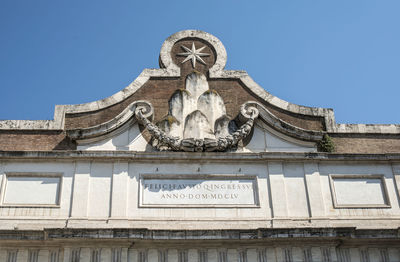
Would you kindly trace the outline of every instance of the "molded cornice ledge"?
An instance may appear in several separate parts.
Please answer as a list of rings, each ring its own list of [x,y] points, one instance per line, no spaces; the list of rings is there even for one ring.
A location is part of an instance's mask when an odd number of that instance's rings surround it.
[[[0,230],[0,240],[42,240],[69,239],[97,239],[95,240],[107,239],[159,240],[163,241],[170,240],[184,240],[188,241],[209,239],[216,240],[251,240],[255,241],[259,240],[284,239],[288,239],[309,240],[316,239],[320,241],[321,236],[327,240],[332,239],[344,239],[348,240],[355,239],[381,239],[394,240],[398,241],[399,237],[399,229],[357,229],[353,227],[343,227],[341,228],[307,228],[285,229],[273,229],[265,228],[246,230],[157,230],[120,228],[114,229],[45,229],[40,231],[8,230]]]
[[[316,153],[285,152],[242,153],[220,152],[164,152],[147,152],[125,151],[0,151],[0,159],[4,161],[9,160],[38,160],[42,161],[61,160],[71,161],[83,159],[109,161],[121,160],[128,161],[141,161],[145,162],[149,161],[153,163],[155,161],[171,163],[171,160],[184,162],[188,161],[205,162],[228,162],[247,161],[251,162],[280,161],[351,161],[360,162],[364,161],[389,162],[396,164],[400,164],[400,153],[396,154],[347,154],[314,152]]]
[[[260,86],[248,75],[246,71],[232,70],[224,70],[227,59],[226,49],[218,38],[208,33],[197,30],[185,30],[176,33],[167,38],[163,44],[160,53],[160,69],[146,69],[128,86],[119,92],[105,99],[83,104],[69,105],[57,105],[55,111],[54,120],[4,120],[0,121],[0,130],[64,130],[64,120],[66,114],[70,114],[85,113],[104,109],[121,102],[133,94],[138,90],[151,78],[159,78],[180,77],[180,68],[173,61],[170,53],[174,44],[181,39],[189,38],[196,38],[208,42],[211,46],[216,56],[215,64],[209,70],[209,77],[216,79],[237,79],[253,93],[267,103],[286,111],[296,114],[323,118],[327,133],[380,134],[400,134],[400,125],[339,124],[336,124],[333,109],[325,108],[310,107],[298,105],[285,101],[269,93]]]
[[[94,126],[86,128],[67,130],[67,136],[79,143],[92,142],[99,140],[104,139],[117,133],[125,131],[131,123],[138,121],[134,116],[140,111],[145,118],[151,119],[154,113],[153,107],[150,102],[144,101],[135,101],[122,111],[119,115],[108,121],[104,123]]]
[[[303,129],[290,124],[284,121],[277,117],[262,105],[260,103],[251,101],[244,104],[246,105],[254,107],[258,109],[259,113],[259,118],[268,125],[280,132],[289,136],[299,139],[309,141],[318,141],[322,139],[324,132],[308,130]]]

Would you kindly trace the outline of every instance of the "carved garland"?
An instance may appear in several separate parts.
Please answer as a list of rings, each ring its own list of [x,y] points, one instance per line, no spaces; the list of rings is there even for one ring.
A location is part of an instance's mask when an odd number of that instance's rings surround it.
[[[178,137],[174,137],[168,136],[165,132],[160,129],[148,119],[152,116],[153,111],[151,104],[143,103],[137,106],[135,113],[136,117],[141,124],[145,126],[154,139],[158,139],[159,143],[155,148],[160,149],[161,145],[163,146],[167,145],[168,150],[177,151],[196,152],[200,152],[204,151],[208,152],[215,151],[226,151],[237,146],[238,142],[249,135],[254,125],[254,120],[258,117],[259,113],[258,109],[251,103],[246,103],[241,106],[240,111],[241,116],[247,121],[231,134],[227,136],[214,139],[207,138],[201,139],[187,138],[189,139],[182,139]]]

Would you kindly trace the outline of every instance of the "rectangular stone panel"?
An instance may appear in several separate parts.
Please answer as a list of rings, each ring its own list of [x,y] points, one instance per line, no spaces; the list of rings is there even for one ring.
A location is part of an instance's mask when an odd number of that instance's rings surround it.
[[[59,206],[62,178],[62,174],[56,173],[7,173],[2,185],[2,189],[1,202],[2,206]]]
[[[390,205],[385,182],[383,175],[330,175],[330,180],[334,205],[337,208],[353,208],[362,207],[366,208],[385,207],[390,207]]]
[[[247,175],[165,175],[143,174],[140,177],[140,189],[139,206],[142,207],[238,207],[259,207],[257,180],[255,176]]]

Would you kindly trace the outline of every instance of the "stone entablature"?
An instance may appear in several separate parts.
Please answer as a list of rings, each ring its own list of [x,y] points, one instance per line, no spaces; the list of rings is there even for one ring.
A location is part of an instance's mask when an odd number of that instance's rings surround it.
[[[400,155],[358,155],[318,153],[245,153],[212,152],[204,153],[173,152],[86,151],[50,152],[0,152],[0,182],[0,262],[18,261],[83,262],[106,260],[114,262],[179,261],[191,262],[256,261],[288,262],[299,261],[382,261],[396,262],[400,259],[398,231],[400,224],[400,210],[398,201],[400,184]],[[29,187],[36,191],[25,206],[28,197],[18,195],[18,185],[33,182]],[[8,194],[7,188],[14,190],[13,194]],[[197,194],[202,200],[192,200]]]
[[[91,229],[87,230],[77,229],[48,229],[41,231],[20,231],[16,232],[0,231],[0,262],[15,261],[9,259],[15,257],[16,261],[83,262],[101,261],[120,262],[140,262],[153,261],[166,262],[170,261],[189,262],[218,262],[243,261],[294,262],[303,261],[310,262],[314,261],[319,262],[356,261],[366,262],[371,261],[396,262],[400,261],[399,243],[395,240],[398,234],[397,230],[359,230],[352,228],[328,229],[324,228],[314,229],[274,229],[262,229],[254,230],[174,231],[157,230],[115,229],[103,230]],[[15,247],[15,241],[19,241],[20,245]],[[115,240],[110,246],[110,239]]]
[[[0,206],[0,229],[7,230],[15,228],[30,230],[41,230],[45,228],[140,228],[176,230],[181,229],[246,229],[269,228],[317,228],[321,227],[336,228],[349,226],[367,229],[395,229],[400,227],[400,209],[398,201],[400,182],[400,164],[398,156],[356,156],[310,153],[273,153],[253,154],[208,153],[208,158],[203,153],[157,152],[152,153],[110,152],[62,152],[32,153],[27,152],[23,154],[2,153],[0,168],[1,191]],[[33,183],[28,187],[36,190],[27,204],[25,195],[20,197],[16,188],[22,183]],[[194,203],[192,199],[198,194],[203,203]],[[8,193],[6,188],[13,188],[13,194]],[[21,179],[11,180],[16,174]],[[369,193],[366,198],[362,192]]]

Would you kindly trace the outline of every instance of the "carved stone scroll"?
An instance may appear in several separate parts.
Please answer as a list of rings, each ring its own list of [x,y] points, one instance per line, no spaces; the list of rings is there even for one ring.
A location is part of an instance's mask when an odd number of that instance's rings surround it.
[[[151,134],[153,138],[157,140],[156,148],[161,149],[161,146],[157,148],[157,145],[162,145],[164,150],[193,152],[212,151],[226,151],[236,147],[239,141],[243,139],[250,134],[255,119],[259,116],[259,110],[250,103],[246,103],[241,106],[241,117],[247,121],[236,130],[227,136],[215,138],[205,138],[201,139],[197,138],[183,138],[170,136],[160,129],[159,127],[148,120],[149,114],[153,110],[143,107],[137,107],[135,113],[136,117],[140,123],[144,125]]]

